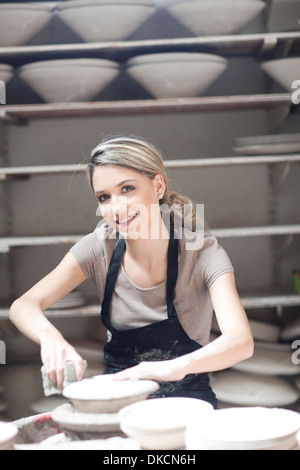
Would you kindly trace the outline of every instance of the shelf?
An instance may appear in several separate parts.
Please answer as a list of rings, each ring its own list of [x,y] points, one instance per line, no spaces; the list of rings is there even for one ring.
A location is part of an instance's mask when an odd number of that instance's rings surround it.
[[[285,163],[300,163],[300,154],[290,154],[286,155],[270,155],[218,157],[194,159],[164,160],[166,169],[184,169],[210,167],[230,166],[251,165],[258,165],[262,164],[273,165]],[[45,165],[14,167],[0,167],[0,181],[3,181],[15,178],[24,178],[36,175],[45,175],[85,173],[87,169],[87,165],[83,164],[78,165],[70,164],[63,165]]]
[[[198,37],[142,40],[65,44],[35,45],[0,47],[0,62],[5,62],[17,66],[34,61],[69,58],[88,57],[104,58],[119,61],[124,61],[135,55],[158,52],[198,52],[211,53],[228,56],[251,55],[265,58],[279,51],[287,51],[294,53],[300,53],[300,32],[285,32],[277,33],[268,33],[215,36],[209,37]]]
[[[300,295],[290,295],[270,295],[266,296],[262,295],[254,295],[250,297],[245,297],[241,296],[241,301],[245,309],[271,308],[300,306]],[[95,304],[93,305],[88,305],[70,309],[59,309],[55,310],[50,309],[45,311],[45,315],[49,318],[81,317],[88,317],[100,316],[100,304]],[[0,321],[9,319],[9,308],[0,308]]]
[[[0,108],[0,120],[10,120],[21,123],[33,119],[74,118],[78,117],[135,115],[165,113],[202,112],[263,109],[269,110],[278,107],[283,107],[290,108],[292,105],[292,95],[289,93],[273,93],[269,94],[247,95],[218,96],[190,98],[133,100],[92,102],[56,103],[47,104],[21,105],[2,105]]]
[[[295,224],[293,225],[288,225],[251,227],[231,228],[227,228],[211,229],[211,232],[218,238],[233,238],[246,237],[269,236],[275,236],[296,235],[300,234],[300,224]],[[67,236],[38,236],[16,237],[0,237],[0,253],[6,253],[15,248],[21,247],[38,246],[53,245],[70,244],[72,245],[81,239],[85,235],[71,235]]]

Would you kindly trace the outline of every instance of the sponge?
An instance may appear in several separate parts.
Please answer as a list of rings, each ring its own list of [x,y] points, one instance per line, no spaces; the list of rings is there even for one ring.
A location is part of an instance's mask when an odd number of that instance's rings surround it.
[[[44,395],[49,396],[55,394],[60,394],[62,393],[60,389],[48,379],[45,366],[43,365],[41,369],[42,376],[43,382]],[[70,361],[69,361],[64,364],[64,377],[63,388],[72,383],[77,381],[76,377],[76,373],[74,363]],[[87,363],[84,359],[84,368],[86,371]]]

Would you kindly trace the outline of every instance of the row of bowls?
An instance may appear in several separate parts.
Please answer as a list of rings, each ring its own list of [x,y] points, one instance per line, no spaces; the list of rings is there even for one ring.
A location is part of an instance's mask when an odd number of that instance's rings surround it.
[[[123,40],[127,39],[147,20],[155,13],[157,6],[155,2],[151,0],[73,0],[66,2],[50,3],[12,4],[8,3],[0,5],[0,46],[15,46],[27,44],[31,39],[49,23],[55,15],[84,41],[90,42]],[[196,0],[172,1],[164,1],[164,7],[170,15],[192,33],[197,36],[206,35],[220,35],[236,33],[264,10],[266,4],[261,0]]]
[[[295,407],[300,398],[299,382],[300,378],[300,365],[293,358],[294,350],[291,346],[295,338],[299,338],[299,321],[288,322],[284,327],[272,323],[259,321],[250,319],[249,321],[255,344],[253,356],[246,360],[239,362],[230,369],[214,373],[211,378],[212,387],[219,401],[220,407],[225,408],[229,406],[260,406]],[[220,331],[215,319],[212,326],[213,332],[217,337]]]
[[[152,381],[114,381],[112,376],[97,376],[67,386],[64,390],[64,396],[70,400],[78,414],[78,418],[90,414],[94,415],[94,420],[97,413],[117,413],[120,427],[124,434],[136,440],[140,445],[142,449],[160,450],[185,449],[260,449],[281,448],[292,449],[297,447],[296,435],[300,428],[300,413],[282,409],[275,409],[259,406],[252,407],[232,408],[224,410],[214,410],[211,404],[194,398],[176,397],[147,399],[150,393],[158,389],[159,385]],[[52,415],[55,420],[56,413]]]
[[[175,98],[194,97],[203,94],[215,80],[221,76],[227,67],[227,60],[219,55],[195,53],[177,53],[173,52],[141,55],[129,59],[126,64],[126,72],[155,98]],[[103,59],[62,59],[56,60],[39,61],[22,66],[18,69],[19,77],[47,102],[61,102],[90,101],[120,74],[120,64],[114,61]],[[300,58],[287,58],[268,61],[261,64],[263,70],[289,92],[291,92],[293,83],[297,79],[300,66]],[[6,64],[0,64],[0,80],[7,83],[13,75],[13,67]]]

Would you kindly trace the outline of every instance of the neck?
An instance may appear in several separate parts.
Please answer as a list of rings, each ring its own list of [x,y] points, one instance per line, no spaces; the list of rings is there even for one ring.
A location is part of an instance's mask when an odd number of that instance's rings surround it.
[[[138,239],[126,239],[126,250],[127,256],[139,263],[149,268],[154,265],[159,264],[166,260],[169,242],[169,233],[167,228],[160,218],[160,225],[159,229],[156,233],[155,237],[142,238]]]

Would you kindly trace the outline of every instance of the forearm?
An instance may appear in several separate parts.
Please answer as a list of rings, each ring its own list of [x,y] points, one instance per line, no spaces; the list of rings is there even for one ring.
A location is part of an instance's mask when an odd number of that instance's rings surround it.
[[[42,335],[46,333],[47,334],[60,335],[59,331],[54,326],[46,317],[39,303],[23,296],[18,299],[11,305],[10,312],[10,319],[14,324],[23,334],[36,343],[40,344]]]
[[[227,333],[222,335],[207,345],[187,355],[174,359],[177,364],[182,370],[184,376],[191,374],[209,372],[214,372],[228,368],[241,361],[245,360],[253,355],[253,341],[252,336],[247,334],[240,336],[236,334]]]

